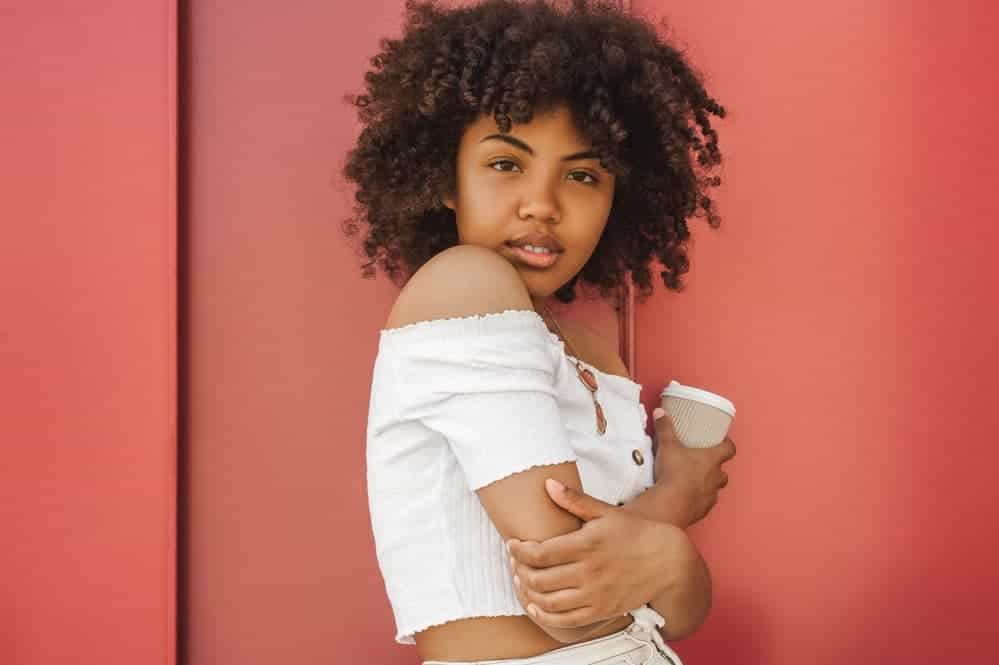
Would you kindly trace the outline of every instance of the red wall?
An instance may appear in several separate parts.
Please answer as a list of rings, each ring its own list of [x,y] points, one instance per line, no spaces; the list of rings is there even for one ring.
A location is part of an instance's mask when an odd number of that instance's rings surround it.
[[[999,420],[986,400],[997,393],[996,205],[987,187],[996,177],[996,136],[983,117],[998,97],[994,78],[996,11],[986,2],[941,3],[667,3],[633,0],[634,11],[669,17],[731,116],[719,123],[726,160],[719,202],[725,225],[717,232],[697,224],[687,293],[658,295],[636,310],[637,372],[648,405],[671,377],[719,391],[736,401],[739,456],[727,466],[733,480],[712,516],[692,531],[715,573],[715,606],[706,626],[676,647],[689,663],[986,662],[999,599],[992,530],[998,497],[990,472],[999,457],[987,441]],[[375,343],[396,290],[383,279],[362,281],[357,257],[338,231],[352,200],[336,173],[359,128],[339,96],[356,87],[380,36],[398,31],[400,0],[355,5],[242,3],[233,6],[193,4],[185,23],[186,205],[185,503],[182,661],[189,663],[417,662],[414,649],[397,646],[368,528],[363,459],[364,426]],[[173,4],[105,2],[80,10],[38,2],[5,9],[0,27],[3,95],[0,296],[4,313],[0,350],[0,437],[7,455],[1,471],[0,663],[174,663],[176,396],[176,11]]]
[[[650,406],[664,382],[674,378],[730,395],[739,410],[732,434],[740,453],[727,467],[732,480],[716,510],[693,532],[715,575],[714,609],[703,629],[677,647],[688,662],[782,664],[996,662],[991,638],[999,608],[996,521],[999,412],[991,403],[999,393],[999,277],[995,257],[999,236],[995,195],[997,135],[988,118],[998,99],[995,36],[999,15],[994,3],[869,2],[632,2],[635,11],[669,15],[730,116],[717,124],[726,158],[720,202],[723,227],[715,233],[702,222],[691,226],[696,238],[686,294],[658,296],[636,311],[637,367]]]
[[[715,573],[715,607],[702,631],[676,645],[689,662],[806,663],[986,661],[992,617],[999,615],[993,562],[997,541],[986,528],[998,502],[989,474],[998,457],[985,437],[999,422],[985,400],[996,393],[995,290],[996,205],[978,183],[995,176],[995,135],[978,117],[997,97],[988,65],[995,10],[982,2],[953,9],[886,1],[837,3],[634,3],[633,10],[668,17],[731,115],[719,123],[726,160],[718,202],[725,222],[717,233],[697,222],[686,294],[658,294],[636,311],[637,373],[648,405],[670,377],[731,395],[740,410],[732,435],[741,446],[719,508],[692,532]],[[380,36],[397,34],[402,2],[387,0],[340,9],[322,2],[276,12],[268,3],[192,6],[190,115],[192,334],[189,493],[189,663],[328,662],[360,657],[378,663],[415,663],[415,650],[392,643],[392,618],[375,562],[364,485],[364,429],[375,344],[396,290],[382,277],[372,283],[359,278],[359,259],[339,234],[339,223],[350,214],[351,193],[336,173],[359,128],[339,96],[357,88]]]
[[[175,3],[108,1],[93,3],[5,3],[0,15],[0,231],[0,440],[4,458],[0,466],[0,660],[4,665],[126,665],[175,663],[176,242],[176,19]]]

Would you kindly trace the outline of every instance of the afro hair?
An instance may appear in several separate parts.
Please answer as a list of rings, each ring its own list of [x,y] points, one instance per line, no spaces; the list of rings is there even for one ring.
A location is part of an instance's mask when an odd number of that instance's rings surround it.
[[[554,294],[563,304],[575,300],[577,280],[598,288],[604,298],[619,290],[629,272],[642,302],[652,293],[650,259],[657,258],[663,269],[660,274],[667,289],[683,291],[682,275],[687,272],[688,218],[704,217],[713,229],[721,224],[707,191],[722,181],[713,171],[722,163],[716,134],[708,116],[725,117],[726,111],[705,90],[702,79],[679,49],[659,37],[652,25],[604,0],[575,0],[563,11],[544,0],[486,0],[467,7],[441,9],[435,1],[407,0],[402,38],[381,39],[381,51],[372,57],[364,94],[344,96],[356,109],[363,128],[343,167],[343,177],[357,184],[355,217],[343,222],[344,233],[354,237],[365,223],[363,277],[373,277],[376,263],[398,284],[436,254],[459,243],[454,212],[440,204],[439,196],[454,189],[457,151],[464,129],[478,118],[491,113],[502,132],[556,106],[566,104],[579,131],[599,151],[601,165],[616,176],[615,194],[604,231],[588,263]]]

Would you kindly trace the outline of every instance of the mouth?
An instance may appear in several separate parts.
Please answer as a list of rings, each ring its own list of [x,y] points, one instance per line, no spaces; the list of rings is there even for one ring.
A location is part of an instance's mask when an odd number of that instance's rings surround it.
[[[549,252],[537,252],[507,243],[507,245],[517,262],[529,267],[542,269],[551,267],[556,263],[561,253],[553,251]]]

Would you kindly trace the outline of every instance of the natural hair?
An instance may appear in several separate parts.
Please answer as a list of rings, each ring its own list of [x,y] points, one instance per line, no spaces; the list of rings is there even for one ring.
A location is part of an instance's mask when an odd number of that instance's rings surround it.
[[[690,66],[682,52],[657,36],[655,28],[640,17],[627,15],[605,0],[574,0],[564,13],[542,0],[487,0],[469,7],[440,9],[434,1],[406,0],[404,33],[400,39],[381,39],[381,52],[370,59],[374,69],[365,74],[367,93],[343,98],[356,107],[363,129],[342,170],[345,178],[357,183],[355,218],[344,221],[343,230],[349,237],[358,234],[360,221],[370,226],[362,247],[369,260],[363,267],[363,277],[373,277],[376,262],[396,284],[401,272],[410,275],[441,250],[459,244],[455,213],[438,202],[442,193],[454,191],[457,149],[465,128],[484,114],[492,114],[501,132],[565,103],[580,133],[599,151],[601,165],[616,176],[615,193],[604,232],[587,264],[554,294],[563,304],[574,301],[577,279],[597,287],[606,298],[622,286],[629,270],[641,303],[652,293],[650,260],[654,254],[665,269],[660,274],[667,289],[683,291],[681,276],[689,270],[686,248],[688,217],[706,217],[712,229],[721,225],[707,191],[722,181],[710,172],[721,163],[716,131],[710,125],[709,114],[724,118],[726,110],[705,92],[701,75]]]

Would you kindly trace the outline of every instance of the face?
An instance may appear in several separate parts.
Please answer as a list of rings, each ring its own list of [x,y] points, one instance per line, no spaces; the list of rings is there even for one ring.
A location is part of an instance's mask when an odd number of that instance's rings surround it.
[[[441,197],[441,201],[455,212],[460,243],[488,247],[506,258],[517,268],[535,303],[548,297],[580,271],[593,252],[606,224],[614,193],[614,176],[600,165],[598,158],[574,126],[568,108],[563,105],[546,114],[536,114],[528,124],[511,125],[511,131],[503,136],[491,115],[481,117],[467,128],[460,141],[456,172],[456,193]],[[552,243],[560,249],[548,255],[533,253],[510,244],[529,242],[533,233],[536,244]]]

